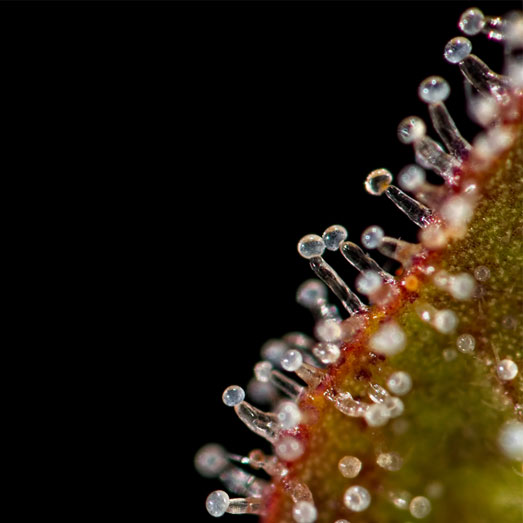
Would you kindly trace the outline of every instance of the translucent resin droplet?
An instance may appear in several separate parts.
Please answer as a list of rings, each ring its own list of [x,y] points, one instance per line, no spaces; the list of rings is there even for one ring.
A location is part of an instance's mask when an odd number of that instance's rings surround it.
[[[446,80],[439,76],[432,76],[425,79],[420,85],[418,89],[418,94],[421,100],[430,104],[441,102],[447,99],[450,93],[450,86]]]
[[[227,387],[223,393],[222,398],[224,404],[230,407],[237,405],[242,402],[245,398],[245,393],[244,389],[235,385]]]
[[[347,229],[340,225],[332,225],[325,230],[322,236],[326,247],[328,250],[335,251],[339,248],[339,244],[347,239],[348,235]]]
[[[345,491],[344,498],[344,502],[345,506],[351,510],[356,512],[360,512],[366,510],[370,506],[371,500],[371,496],[369,492],[366,488],[359,486],[352,486]]]
[[[467,107],[468,113],[471,119],[480,125],[485,128],[494,123],[499,116],[500,107],[496,99],[492,97],[486,97],[479,95],[472,95],[472,85],[467,81],[465,85],[466,87],[465,91],[467,98]]]
[[[390,417],[389,411],[387,407],[383,404],[374,404],[369,406],[364,415],[364,417],[368,425],[372,427],[377,427],[385,425],[389,421]]]
[[[387,453],[382,453],[378,455],[376,462],[380,467],[386,470],[391,471],[396,471],[400,470],[403,464],[403,459],[398,453],[394,452],[389,452]]]
[[[338,464],[338,468],[343,477],[350,478],[354,478],[358,475],[361,470],[362,466],[362,462],[357,457],[353,456],[346,456],[341,458]]]
[[[474,208],[473,204],[467,197],[459,195],[450,197],[446,200],[440,209],[440,215],[450,227],[458,230],[460,229],[464,229],[472,217]]]
[[[195,467],[202,476],[211,478],[216,477],[221,473],[228,464],[227,456],[224,448],[216,444],[208,444],[201,448],[197,453],[194,461]]]
[[[419,188],[422,187],[426,180],[426,175],[424,169],[416,165],[408,165],[401,170],[398,176],[398,182],[400,186],[405,190],[410,191],[414,191]]]
[[[314,332],[316,336],[320,341],[330,343],[336,342],[340,340],[343,335],[342,325],[338,321],[331,319],[325,319],[317,322],[314,328]]]
[[[401,395],[405,395],[411,390],[412,386],[412,380],[409,374],[403,371],[398,371],[391,374],[387,382],[387,386],[390,391],[394,394]]]
[[[474,279],[470,274],[466,273],[462,273],[457,275],[450,278],[449,282],[448,289],[451,295],[455,298],[459,300],[466,300],[470,299],[473,295],[476,285]]]
[[[313,350],[313,354],[325,365],[335,363],[339,359],[340,355],[340,351],[339,347],[335,344],[331,343],[321,343],[316,346]]]
[[[375,271],[365,271],[360,274],[356,280],[356,287],[358,291],[365,295],[369,296],[377,292],[383,285],[383,281],[380,275]]]
[[[385,191],[392,181],[392,175],[388,170],[384,169],[377,169],[369,174],[366,179],[365,184],[365,188],[367,192],[375,196],[380,195]]]
[[[452,39],[446,44],[444,52],[444,56],[447,61],[451,63],[458,63],[462,61],[470,54],[472,50],[472,46],[471,41],[464,37],[457,37]]]
[[[288,436],[284,436],[275,443],[274,449],[277,456],[281,459],[285,461],[294,461],[303,455],[304,449],[303,445],[298,439]]]
[[[472,335],[468,334],[462,334],[456,339],[456,344],[459,351],[465,354],[473,353],[476,344],[475,339]]]
[[[361,239],[362,244],[365,248],[369,249],[373,249],[377,248],[380,244],[384,236],[384,232],[382,228],[378,226],[374,225],[365,229],[362,234]]]
[[[254,372],[257,380],[266,384],[270,379],[271,372],[273,367],[271,363],[267,361],[261,361],[256,364],[254,368]]]
[[[434,316],[433,324],[436,329],[440,332],[444,334],[448,334],[454,331],[458,324],[458,318],[456,314],[451,310],[445,309],[446,310],[437,311]]]
[[[327,297],[327,287],[320,281],[316,279],[306,280],[303,284],[301,284],[297,291],[296,298],[297,302],[301,305],[308,308],[315,307],[320,301],[324,301]]]
[[[383,324],[371,338],[369,343],[372,350],[387,356],[391,356],[400,352],[405,348],[406,342],[406,336],[404,332],[398,324],[392,321]]]
[[[420,140],[425,136],[426,132],[426,127],[424,122],[420,118],[415,116],[411,116],[406,118],[401,121],[398,127],[397,132],[398,138],[402,143],[406,144],[410,144]]]
[[[295,403],[288,401],[283,401],[278,407],[277,411],[276,411],[280,425],[283,430],[288,430],[293,428],[297,426],[300,422],[302,417],[301,412],[299,408]]]
[[[508,381],[513,380],[517,376],[518,372],[518,368],[517,364],[513,361],[509,359],[504,359],[499,362],[496,367],[496,372],[498,376],[501,380]]]
[[[224,515],[227,510],[229,506],[230,501],[229,497],[227,493],[221,490],[218,490],[213,492],[207,497],[206,502],[206,507],[209,514],[214,517],[220,517]]]
[[[467,35],[472,36],[477,34],[481,32],[485,24],[485,19],[484,15],[480,9],[476,8],[470,8],[463,12],[459,20],[458,24],[461,31]]]
[[[488,267],[484,266],[479,266],[474,269],[474,276],[476,280],[480,282],[484,282],[488,280],[490,277],[490,270]]]
[[[317,512],[316,508],[313,503],[306,501],[300,501],[294,504],[292,512],[294,521],[298,523],[313,523],[317,518]]]
[[[416,518],[416,519],[420,519],[424,518],[430,514],[431,510],[431,503],[429,499],[423,496],[415,496],[411,501],[409,505],[409,510],[412,516]]]
[[[325,249],[325,244],[323,239],[317,235],[311,234],[303,237],[298,243],[298,251],[303,258],[309,259],[320,256],[324,253]]]
[[[296,371],[303,363],[303,358],[301,353],[297,350],[292,349],[287,351],[281,361],[281,364],[284,370],[291,372]]]

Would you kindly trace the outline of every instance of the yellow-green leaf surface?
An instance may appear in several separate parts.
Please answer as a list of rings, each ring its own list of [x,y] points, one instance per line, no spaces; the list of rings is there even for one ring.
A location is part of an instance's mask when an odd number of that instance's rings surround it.
[[[523,478],[520,462],[507,456],[500,447],[500,432],[508,420],[521,420],[523,400],[522,381],[523,275],[523,205],[523,152],[522,133],[519,127],[513,146],[483,172],[470,168],[469,177],[476,182],[479,196],[474,214],[463,237],[450,240],[445,248],[432,253],[400,279],[411,291],[386,309],[370,309],[365,327],[345,343],[342,360],[328,374],[322,384],[303,398],[300,406],[306,417],[300,433],[306,444],[306,452],[300,460],[289,465],[290,475],[310,486],[318,513],[318,523],[332,523],[339,519],[357,522],[403,523],[414,519],[407,509],[395,505],[416,496],[425,496],[431,501],[431,513],[422,521],[486,523],[496,522],[517,523],[523,521]],[[362,418],[351,418],[341,414],[324,396],[330,387],[349,392],[356,398],[363,397],[370,382],[386,387],[387,376],[398,370],[408,372],[412,379],[412,389],[403,398],[404,414],[381,427],[369,427]],[[394,319],[407,335],[406,349],[391,357],[378,356],[369,351],[368,340],[382,322]],[[433,275],[442,269],[454,274],[466,272],[479,278],[472,298],[461,301],[435,285]],[[420,318],[420,309],[428,304],[440,310],[449,309],[456,313],[459,323],[452,334],[442,334]],[[266,522],[292,522],[292,502],[274,482]],[[352,485],[364,486],[372,496],[370,506],[362,512],[353,512],[343,505],[343,493]],[[359,457],[363,468],[355,479],[344,478],[338,470],[338,461],[346,455]],[[513,360],[521,370],[515,378],[507,382],[499,378],[496,371],[499,361],[506,358]],[[398,453],[404,462],[399,470],[389,471],[377,465],[377,455],[391,452]],[[471,354],[457,351],[457,337],[463,334],[473,335],[476,347]]]

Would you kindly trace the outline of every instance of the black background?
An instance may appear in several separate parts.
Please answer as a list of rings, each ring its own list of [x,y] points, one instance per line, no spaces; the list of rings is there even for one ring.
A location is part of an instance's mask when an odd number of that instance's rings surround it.
[[[190,468],[194,452],[210,440],[224,445],[230,452],[244,453],[262,445],[221,402],[221,391],[230,384],[247,385],[263,342],[297,329],[311,334],[312,318],[294,302],[296,286],[312,275],[307,262],[299,257],[295,246],[300,237],[311,232],[319,234],[330,224],[341,223],[349,229],[349,238],[358,242],[364,228],[374,223],[383,226],[387,234],[414,241],[417,229],[387,200],[366,195],[362,184],[368,171],[385,166],[394,173],[413,160],[412,149],[396,140],[396,127],[403,117],[416,114],[427,120],[426,106],[417,98],[418,83],[429,75],[440,74],[450,82],[452,91],[447,105],[463,134],[470,140],[479,130],[466,117],[461,77],[458,68],[445,62],[442,55],[447,40],[461,34],[457,26],[460,14],[472,4],[463,2],[338,2],[330,3],[275,3],[184,6],[179,21],[183,36],[173,69],[180,72],[184,106],[179,145],[183,151],[175,171],[189,179],[187,189],[173,193],[174,218],[171,244],[185,243],[186,270],[173,270],[174,283],[190,279],[193,289],[183,298],[184,313],[173,312],[174,355],[182,359],[173,374],[174,406],[170,416],[178,421],[184,444],[173,442],[174,476],[187,478],[196,521],[206,521],[204,501],[207,494],[221,485],[198,477]],[[472,37],[473,50],[497,71],[502,67],[502,47],[482,36]],[[519,7],[519,2],[479,2],[479,7],[487,14],[500,14]],[[333,252],[325,257],[352,286],[355,273]],[[189,394],[180,389],[176,376],[181,377]],[[189,203],[178,216],[177,206]],[[176,463],[181,453],[182,469]]]
[[[49,431],[50,444],[43,435],[38,457],[52,462],[40,472],[56,471],[55,454],[47,449],[51,443],[66,462],[59,467],[74,515],[137,513],[141,519],[210,521],[204,505],[207,494],[221,485],[199,477],[193,466],[194,453],[206,442],[217,442],[236,454],[267,446],[247,430],[220,398],[229,384],[248,385],[263,342],[291,331],[313,332],[310,314],[295,303],[295,288],[313,274],[295,249],[299,238],[337,223],[344,224],[355,242],[367,226],[378,223],[389,235],[415,241],[416,229],[387,199],[367,196],[362,185],[368,172],[383,166],[395,174],[413,159],[412,148],[397,142],[396,127],[408,115],[427,116],[426,106],[417,99],[417,84],[429,75],[440,74],[449,80],[452,90],[448,106],[464,135],[470,140],[478,130],[465,116],[460,72],[441,57],[446,41],[459,34],[457,19],[470,4],[463,2],[193,2],[33,3],[30,11],[15,5],[4,19],[14,30],[4,47],[6,60],[13,59],[21,73],[5,74],[5,107],[14,113],[2,149],[15,154],[10,173],[23,186],[10,194],[21,200],[13,219],[29,221],[21,240],[31,248],[24,277],[32,288],[20,298],[35,310],[42,326],[32,326],[39,343],[60,346],[63,350],[39,351],[31,362],[52,367],[53,373],[31,401],[45,418],[37,433]],[[502,63],[502,46],[479,35],[472,39],[475,52],[498,71]],[[326,258],[351,286],[356,273],[336,253],[327,253]],[[520,7],[520,2],[491,1],[478,4],[486,14],[499,14]],[[64,496],[55,494],[46,501],[55,511]],[[36,216],[25,213],[35,202]]]

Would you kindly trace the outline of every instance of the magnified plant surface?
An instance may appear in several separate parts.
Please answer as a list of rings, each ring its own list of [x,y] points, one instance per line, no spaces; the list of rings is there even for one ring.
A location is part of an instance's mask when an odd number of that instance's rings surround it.
[[[444,59],[458,68],[463,76],[467,113],[483,130],[470,142],[461,135],[446,104],[451,88],[444,78],[432,75],[421,82],[417,93],[426,106],[431,126],[415,115],[400,121],[397,132],[399,141],[412,149],[416,162],[395,173],[380,167],[363,178],[362,191],[389,200],[419,228],[417,243],[389,236],[384,227],[370,223],[356,243],[343,225],[332,225],[321,234],[307,234],[298,243],[298,253],[311,267],[313,276],[298,289],[296,300],[314,316],[313,336],[294,332],[264,345],[260,362],[256,364],[247,402],[244,388],[234,384],[223,391],[224,408],[233,408],[242,423],[270,444],[271,452],[255,450],[241,457],[223,444],[206,444],[195,456],[196,469],[204,476],[221,478],[224,488],[210,493],[205,504],[210,515],[255,514],[264,522],[379,523],[421,520],[435,522],[523,522],[523,349],[522,345],[523,313],[523,123],[523,13],[518,11],[495,17],[472,7],[463,13],[458,23],[460,34],[444,45]],[[491,39],[491,45],[504,47],[504,69],[496,73],[473,52],[474,39]],[[359,271],[355,282],[345,282],[328,262],[338,256]],[[374,251],[397,262],[393,271],[374,260]],[[440,178],[440,184],[430,182],[429,174]],[[255,405],[272,404],[263,410]]]

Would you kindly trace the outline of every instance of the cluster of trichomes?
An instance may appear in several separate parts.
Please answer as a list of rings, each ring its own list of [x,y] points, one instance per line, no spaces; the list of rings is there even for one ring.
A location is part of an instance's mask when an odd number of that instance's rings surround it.
[[[471,145],[461,136],[444,103],[451,89],[442,77],[429,77],[419,85],[419,96],[428,106],[431,122],[444,147],[427,135],[425,124],[419,117],[406,117],[397,128],[400,142],[413,145],[417,164],[405,167],[397,176],[399,187],[392,184],[393,176],[385,168],[371,172],[364,184],[369,194],[386,196],[420,228],[419,243],[414,244],[386,236],[379,226],[371,226],[361,235],[364,249],[375,249],[401,263],[402,268],[394,276],[381,268],[360,246],[347,240],[347,230],[338,224],[330,227],[320,236],[312,234],[300,239],[297,251],[308,260],[318,279],[307,281],[298,289],[298,302],[311,310],[315,319],[314,338],[294,333],[263,347],[264,360],[255,365],[256,394],[274,398],[274,412],[264,412],[247,402],[243,388],[230,385],[223,394],[223,402],[233,408],[247,427],[273,444],[273,456],[254,449],[248,456],[235,456],[214,443],[199,450],[194,462],[204,476],[218,476],[235,498],[221,490],[210,493],[206,506],[212,517],[224,514],[258,514],[265,522],[403,522],[410,517],[430,521],[491,522],[515,522],[523,520],[523,404],[521,335],[523,324],[523,197],[523,12],[514,12],[503,18],[487,16],[474,7],[464,12],[458,25],[467,36],[483,33],[505,46],[505,74],[496,74],[474,54],[468,37],[457,37],[448,42],[443,56],[459,67],[464,77],[469,115],[484,128]],[[325,250],[337,251],[359,271],[355,294],[324,259]],[[339,299],[348,319],[327,301],[327,287]],[[443,178],[443,186],[427,182],[424,169],[430,169]],[[247,469],[262,470],[267,481]]]

